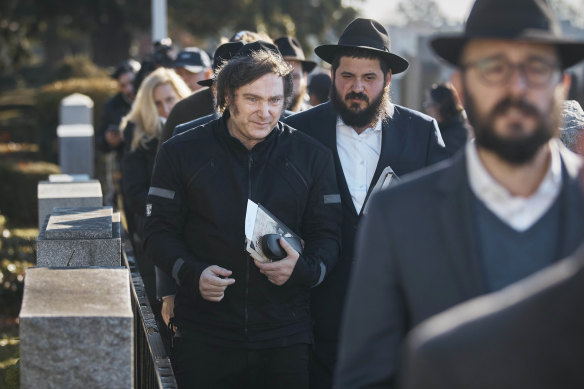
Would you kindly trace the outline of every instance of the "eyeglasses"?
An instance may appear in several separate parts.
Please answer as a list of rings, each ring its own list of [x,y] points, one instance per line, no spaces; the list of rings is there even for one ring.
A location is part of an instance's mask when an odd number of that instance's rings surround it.
[[[521,63],[513,63],[506,58],[497,56],[483,59],[463,65],[461,69],[475,68],[480,78],[485,84],[493,86],[499,86],[506,85],[510,80],[517,68],[529,87],[541,87],[547,85],[555,74],[559,74],[559,65],[555,62],[536,57],[528,59]]]

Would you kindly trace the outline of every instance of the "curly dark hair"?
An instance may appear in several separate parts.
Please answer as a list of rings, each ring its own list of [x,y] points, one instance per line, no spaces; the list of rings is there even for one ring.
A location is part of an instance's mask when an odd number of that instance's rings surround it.
[[[281,56],[273,52],[264,50],[258,50],[249,55],[237,56],[233,58],[217,70],[215,82],[217,105],[217,110],[222,113],[227,107],[227,96],[233,102],[236,90],[243,86],[255,81],[266,74],[273,73],[283,78],[284,94],[284,107],[288,106],[289,102],[292,97],[293,87],[292,74],[293,68],[285,62]]]

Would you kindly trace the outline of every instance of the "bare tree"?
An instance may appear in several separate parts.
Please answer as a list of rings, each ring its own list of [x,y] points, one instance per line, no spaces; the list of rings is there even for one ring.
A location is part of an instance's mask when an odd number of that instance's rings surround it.
[[[398,5],[395,17],[395,22],[411,25],[424,25],[432,27],[440,27],[448,21],[435,0],[401,0]]]

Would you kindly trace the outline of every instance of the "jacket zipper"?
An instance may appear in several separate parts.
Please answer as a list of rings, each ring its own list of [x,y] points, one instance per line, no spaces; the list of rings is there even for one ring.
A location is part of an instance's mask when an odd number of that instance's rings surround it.
[[[245,299],[244,311],[245,317],[245,321],[244,328],[246,340],[248,335],[248,299],[249,289],[250,267],[250,255],[246,255],[246,260],[247,264],[246,269],[246,276]],[[252,176],[253,156],[250,151],[248,161],[248,199],[252,200]]]
[[[309,187],[307,182],[303,175],[302,175],[298,169],[292,162],[287,159],[285,161],[285,165],[286,167],[290,167],[293,171],[300,179],[304,185],[307,190],[309,190]]]
[[[209,166],[212,167],[214,167],[214,163],[213,159],[211,159],[204,164],[192,175],[187,184],[187,186],[188,188],[199,175],[201,172]]]

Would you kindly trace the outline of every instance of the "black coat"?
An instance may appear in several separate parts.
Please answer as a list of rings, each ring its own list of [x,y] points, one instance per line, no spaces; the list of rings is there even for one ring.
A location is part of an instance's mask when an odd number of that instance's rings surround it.
[[[339,200],[331,202],[326,199],[338,199],[332,156],[328,150],[309,137],[281,123],[261,142],[250,151],[228,133],[226,123],[227,111],[223,117],[169,140],[161,146],[152,178],[151,192],[148,199],[144,246],[147,254],[162,270],[178,279],[180,285],[175,302],[175,317],[205,341],[229,346],[254,347],[298,334],[310,343],[312,335],[309,307],[309,290],[319,282],[323,265],[327,275],[338,260],[340,249],[340,231],[341,209]],[[244,248],[244,223],[248,198],[261,204],[305,240],[305,247],[289,280],[282,287],[270,283],[254,264]],[[204,300],[199,293],[198,282],[202,271],[212,264],[231,270],[235,283],[226,289],[224,299],[217,303]]]
[[[353,260],[355,235],[361,214],[356,212],[344,175],[338,154],[336,142],[336,130],[337,114],[330,102],[319,105],[303,112],[287,117],[284,122],[313,137],[323,144],[333,153],[337,180],[341,196],[343,212],[342,237],[342,257],[335,270],[319,287],[314,289],[312,295],[312,312],[315,319],[315,351],[318,358],[332,372],[336,357],[336,349],[343,305]],[[396,105],[392,105],[388,117],[384,118],[382,129],[382,146],[380,158],[370,186],[369,195],[385,167],[390,166],[399,177],[439,161],[447,157],[436,122],[430,116]]]
[[[506,389],[525,388],[536,389],[559,388],[584,388],[584,371],[581,366],[584,359],[584,246],[575,255],[497,293],[475,299],[451,309],[430,319],[414,329],[408,338],[401,389]]]
[[[154,138],[144,145],[140,144],[135,150],[131,150],[131,144],[134,133],[135,127],[134,123],[129,123],[123,133],[125,149],[121,167],[123,178],[123,193],[125,205],[128,209],[126,211],[134,215],[135,218],[141,221],[137,228],[141,228],[142,221],[145,210],[146,201],[158,145],[158,139]]]
[[[107,152],[114,151],[107,142],[105,138],[105,135],[108,130],[119,130],[119,125],[123,116],[124,116],[131,110],[131,103],[127,102],[120,91],[118,93],[108,100],[105,105],[102,117],[95,133],[95,144],[97,149],[103,152]],[[123,143],[114,149],[120,153],[121,153],[124,146]]]
[[[399,363],[399,349],[407,332],[422,321],[455,305],[488,292],[480,265],[473,229],[473,199],[466,166],[466,154],[463,152],[416,177],[374,197],[358,235],[356,264],[347,298],[336,375],[338,388],[394,387]],[[582,162],[580,158],[562,147],[562,187],[559,195],[560,213],[558,225],[559,247],[553,260],[558,260],[572,254],[584,238],[584,203],[577,175]]]

